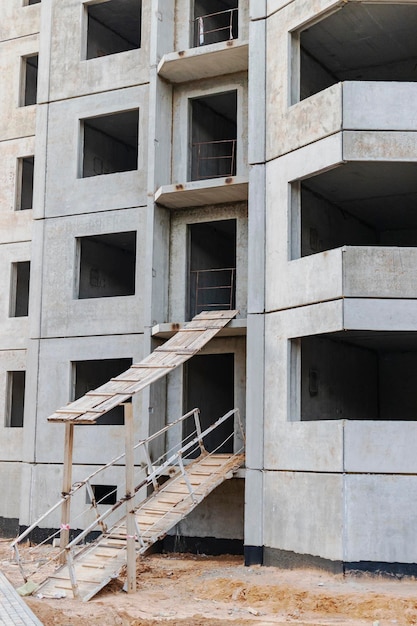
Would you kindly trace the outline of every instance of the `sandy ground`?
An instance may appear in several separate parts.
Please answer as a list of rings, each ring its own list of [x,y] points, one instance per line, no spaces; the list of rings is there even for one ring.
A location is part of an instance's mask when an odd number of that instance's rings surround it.
[[[284,571],[276,568],[244,567],[240,557],[214,557],[187,555],[152,555],[141,560],[137,570],[138,591],[133,595],[122,591],[123,579],[116,579],[87,604],[70,599],[40,599],[33,596],[26,598],[27,603],[45,626],[143,626],[165,625],[170,626],[265,626],[277,624],[305,626],[394,626],[417,625],[417,581],[409,578],[401,580],[363,576],[345,578],[313,570]],[[17,566],[13,561],[8,542],[0,540],[0,568],[17,588],[22,583]],[[27,547],[22,550],[23,559],[29,564],[48,558],[54,550],[44,546],[40,557]]]

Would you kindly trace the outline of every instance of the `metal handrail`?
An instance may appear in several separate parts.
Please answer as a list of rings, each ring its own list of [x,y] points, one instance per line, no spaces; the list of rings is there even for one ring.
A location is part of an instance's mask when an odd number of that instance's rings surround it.
[[[193,169],[196,174],[192,176],[196,180],[201,180],[209,178],[225,177],[235,175],[236,167],[236,139],[219,140],[198,142],[192,142],[193,156]],[[219,166],[226,163],[226,159],[230,161],[229,166],[224,167],[224,171],[216,174],[201,172],[202,165],[206,162],[216,162]],[[229,147],[229,153],[225,154],[220,154],[222,146]],[[208,151],[205,149],[213,147],[215,153],[217,148],[217,154],[206,155]]]
[[[65,552],[75,597],[77,592],[77,585],[73,563],[73,551],[85,538],[90,533],[100,526],[102,534],[106,528],[104,522],[114,511],[127,502],[133,500],[143,487],[151,486],[156,490],[160,489],[156,479],[169,468],[175,466],[179,467],[181,474],[185,475],[183,459],[188,454],[199,448],[202,455],[207,455],[203,441],[205,437],[233,415],[237,415],[237,421],[242,433],[242,440],[244,441],[243,429],[238,409],[231,410],[202,432],[200,422],[199,409],[195,408],[147,438],[140,441],[132,448],[136,449],[143,446],[146,451],[145,456],[147,462],[139,468],[141,472],[147,472],[134,489],[132,494],[126,494],[100,515],[96,503],[92,501],[92,507],[95,513],[95,519],[80,533],[61,550],[59,554],[54,556],[54,560]],[[24,571],[18,548],[19,543],[24,539],[49,515],[55,511],[84,486],[89,492],[91,489],[90,480],[101,472],[114,465],[124,457],[125,452],[92,473],[84,480],[74,484],[69,493],[65,494],[51,507],[12,542],[11,547],[14,551],[16,560],[25,583],[28,579]],[[181,437],[182,446],[178,448],[178,444],[167,451],[151,464],[148,448],[148,444],[171,429],[183,422],[193,415],[195,425],[194,436],[185,438]],[[137,528],[137,539],[143,548],[144,543]],[[189,485],[190,497],[193,498],[193,493],[191,485]],[[49,538],[53,537],[58,533],[54,532]],[[73,526],[77,518],[71,521]],[[80,516],[86,512],[83,511]]]
[[[194,281],[190,284],[190,300],[191,298],[191,292],[194,288],[195,294],[195,301],[193,309],[192,316],[200,312],[205,308],[209,309],[222,307],[225,310],[233,310],[235,293],[236,269],[235,267],[230,267],[228,268],[221,268],[202,270],[190,270],[190,277],[194,277]],[[217,290],[219,290],[228,293],[228,302],[200,302],[200,296],[205,292],[213,291],[213,298],[216,294]],[[215,284],[201,285],[204,280],[204,276],[209,276],[221,273],[228,272],[230,277],[229,282],[225,284],[213,285]]]
[[[207,35],[218,32],[226,31],[223,41],[234,39],[233,30],[234,19],[238,12],[238,8],[232,8],[226,10],[199,16],[191,20],[194,25],[194,46],[202,46],[207,44],[206,39]],[[225,16],[229,15],[228,23],[226,25],[215,28],[210,28],[206,29],[204,25],[204,21],[210,18],[214,18],[217,16]]]

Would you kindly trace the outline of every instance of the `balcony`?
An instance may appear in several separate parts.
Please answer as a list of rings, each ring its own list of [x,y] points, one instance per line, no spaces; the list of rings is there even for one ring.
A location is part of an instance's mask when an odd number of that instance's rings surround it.
[[[206,12],[212,3],[204,2],[195,5],[195,16],[191,23],[191,48],[164,55],[158,66],[158,74],[166,80],[172,83],[179,83],[244,71],[248,70],[248,42],[239,39],[238,26],[239,11],[233,0],[229,9],[218,12]]]

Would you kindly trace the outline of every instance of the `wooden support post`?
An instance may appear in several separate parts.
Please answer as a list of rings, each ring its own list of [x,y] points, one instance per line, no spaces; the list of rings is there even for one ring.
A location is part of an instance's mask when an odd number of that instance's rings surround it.
[[[71,422],[65,425],[64,467],[63,470],[63,480],[62,491],[63,495],[67,494],[70,492],[72,484],[72,470],[73,452],[74,426]],[[71,506],[70,497],[62,504],[61,520],[60,543],[60,549],[62,552],[60,558],[61,565],[66,562],[65,548],[69,542],[70,532],[69,528],[70,520],[70,512]]]
[[[133,409],[132,403],[124,403],[125,430],[125,458],[126,480],[126,523],[127,545],[127,576],[126,585],[128,593],[136,593],[136,549],[135,544],[136,528],[133,497],[135,493],[134,490],[134,432]]]

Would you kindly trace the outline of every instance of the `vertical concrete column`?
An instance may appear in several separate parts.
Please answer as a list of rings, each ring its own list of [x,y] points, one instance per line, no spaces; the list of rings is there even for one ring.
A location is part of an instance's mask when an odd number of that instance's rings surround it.
[[[246,469],[245,492],[245,523],[244,538],[245,564],[249,565],[263,562],[263,483],[264,451],[264,397],[265,375],[264,371],[265,313],[265,224],[265,97],[266,47],[265,2],[251,1],[250,8],[249,43],[250,47],[249,64],[248,140],[249,150],[248,159],[250,164],[248,222],[248,306],[247,329],[247,386],[246,409]]]

